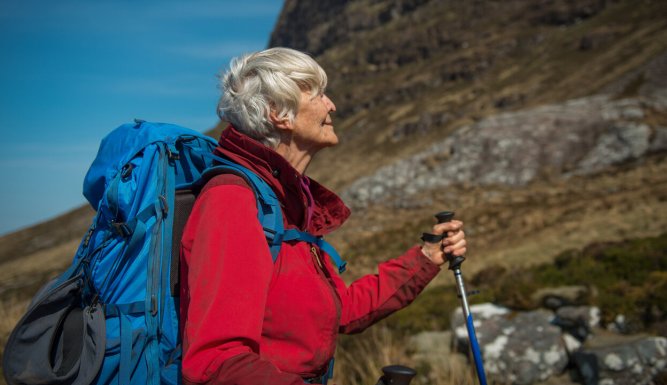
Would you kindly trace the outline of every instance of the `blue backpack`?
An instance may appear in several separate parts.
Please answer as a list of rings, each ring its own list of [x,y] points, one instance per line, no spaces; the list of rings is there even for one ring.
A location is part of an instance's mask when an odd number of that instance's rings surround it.
[[[77,251],[70,268],[39,291],[8,339],[3,360],[4,375],[9,384],[181,384],[181,349],[179,331],[179,255],[181,235],[197,194],[210,178],[223,172],[241,176],[255,192],[258,212],[274,262],[283,241],[300,240],[316,244],[331,256],[341,273],[346,266],[333,248],[321,238],[293,229],[284,229],[280,206],[275,194],[263,180],[246,168],[212,154],[217,142],[192,130],[170,124],[150,123],[138,120],[133,124],[121,125],[104,139],[84,181],[84,195],[97,212]]]

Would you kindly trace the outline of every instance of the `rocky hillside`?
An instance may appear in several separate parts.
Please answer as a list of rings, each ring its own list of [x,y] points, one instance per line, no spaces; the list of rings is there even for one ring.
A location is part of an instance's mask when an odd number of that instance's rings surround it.
[[[324,166],[316,172],[325,181],[343,187],[392,160],[420,151],[428,141],[444,137],[456,129],[501,112],[557,103],[606,91],[617,97],[642,95],[664,86],[664,68],[645,75],[643,67],[667,49],[663,2],[547,1],[479,1],[462,3],[453,1],[330,1],[322,3],[288,0],[269,44],[290,46],[311,52],[330,74],[330,93],[338,107],[337,129],[343,134],[343,145],[328,154],[321,163],[328,165],[333,158],[349,172],[329,173]]]
[[[330,75],[329,93],[337,106],[335,121],[342,145],[322,153],[308,172],[336,189],[357,212],[347,226],[333,238],[351,255],[371,262],[389,252],[397,252],[409,242],[397,239],[397,234],[418,234],[428,223],[429,214],[445,208],[455,209],[467,223],[474,253],[495,261],[541,262],[568,248],[582,247],[591,242],[655,235],[667,230],[665,194],[667,181],[664,158],[667,148],[667,32],[667,3],[654,1],[481,1],[467,2],[415,0],[305,2],[287,0],[271,39],[271,46],[289,46],[310,52]],[[479,265],[471,259],[472,270]]]
[[[349,222],[329,239],[351,262],[347,280],[372,271],[375,263],[417,242],[420,233],[430,227],[432,213],[451,208],[465,222],[471,250],[464,269],[480,283],[495,268],[507,270],[552,262],[559,253],[597,243],[651,237],[667,233],[667,17],[667,2],[654,0],[509,0],[505,1],[397,0],[286,0],[268,45],[293,47],[311,53],[329,74],[329,94],[338,107],[334,120],[342,144],[320,153],[308,173],[341,194],[355,212]],[[92,214],[85,207],[45,223],[0,238],[0,297],[2,305],[1,343],[38,285],[68,264]],[[451,276],[442,273],[430,290],[451,284]]]

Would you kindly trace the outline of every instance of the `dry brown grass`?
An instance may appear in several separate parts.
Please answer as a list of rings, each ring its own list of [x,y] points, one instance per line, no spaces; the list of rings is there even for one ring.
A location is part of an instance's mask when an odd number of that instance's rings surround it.
[[[382,373],[381,368],[388,365],[402,365],[414,368],[419,372],[411,384],[416,385],[474,385],[471,369],[464,357],[455,353],[437,357],[431,357],[427,360],[421,360],[416,358],[406,337],[401,336],[380,324],[369,329],[360,335],[348,336],[341,336],[336,355],[336,363],[334,383],[340,385],[363,385],[376,384]]]
[[[11,352],[5,352],[4,348],[11,332],[19,320],[23,315],[27,307],[29,300],[22,298],[16,295],[5,297],[0,297],[0,345],[2,350],[0,350],[0,359],[1,361],[5,354],[11,354]],[[2,368],[0,368],[0,384],[5,384],[4,378],[2,375]]]
[[[24,314],[29,302],[29,300],[19,298],[18,296],[14,296],[7,298],[0,298],[0,344],[4,347],[8,339],[9,335],[19,320]]]
[[[69,241],[59,240],[58,245],[54,247],[42,249],[19,258],[3,260],[0,263],[0,358],[6,354],[12,354],[4,351],[9,335],[19,320],[23,315],[33,295],[42,285],[62,271],[68,266],[72,259],[80,240],[75,239]],[[0,384],[5,384],[4,377],[0,376]]]

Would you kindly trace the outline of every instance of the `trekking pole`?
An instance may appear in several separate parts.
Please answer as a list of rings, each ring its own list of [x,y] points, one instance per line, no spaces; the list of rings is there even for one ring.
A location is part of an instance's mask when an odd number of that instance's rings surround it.
[[[466,321],[466,325],[470,346],[472,352],[477,375],[480,385],[487,385],[487,383],[480,350],[474,327],[472,315],[470,311],[467,299],[466,292],[460,266],[466,258],[462,256],[455,256],[451,254],[446,254],[450,270],[452,270],[454,274],[456,282],[458,295],[461,301],[464,317]],[[424,233],[422,239],[424,242],[437,243],[447,236],[446,234],[438,235],[428,233]],[[448,211],[444,211],[435,215],[439,223],[445,223],[451,221],[454,216],[454,212]]]
[[[404,366],[398,365],[392,365],[381,368],[384,374],[378,381],[376,385],[409,385],[412,379],[416,375],[416,371],[410,368]]]

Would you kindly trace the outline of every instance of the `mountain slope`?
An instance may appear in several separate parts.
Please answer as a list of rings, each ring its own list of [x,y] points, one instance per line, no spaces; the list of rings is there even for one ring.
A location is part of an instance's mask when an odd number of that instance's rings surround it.
[[[404,0],[330,0],[320,1],[286,0],[269,45],[289,46],[310,52],[329,74],[329,93],[339,109],[333,118],[342,144],[319,154],[307,173],[340,193],[355,210],[349,222],[329,239],[351,263],[346,280],[374,270],[377,261],[392,256],[418,241],[419,235],[430,227],[432,213],[451,208],[465,221],[471,251],[465,270],[472,273],[493,265],[525,266],[550,261],[563,250],[583,247],[591,243],[651,236],[667,232],[667,18],[667,1],[545,0],[474,1]],[[83,207],[45,223],[0,238],[0,296],[6,325],[1,325],[0,337],[4,338],[38,285],[68,264],[93,215],[89,208]],[[450,275],[441,274],[436,283],[451,282]]]
[[[310,51],[329,73],[330,93],[338,107],[335,119],[342,144],[320,153],[308,173],[335,188],[357,212],[343,229],[332,237],[352,259],[358,259],[360,273],[369,269],[375,259],[389,255],[417,240],[433,212],[446,208],[456,209],[467,225],[474,251],[496,259],[509,254],[536,258],[529,253],[548,255],[593,241],[655,234],[665,230],[664,190],[667,62],[667,4],[663,2],[597,1],[478,1],[474,2],[373,0],[311,2],[287,0],[269,43]],[[0,263],[66,244],[76,244],[92,216],[90,209],[82,208],[43,224],[0,238]],[[609,225],[604,219],[617,210],[626,225]],[[576,240],[568,240],[579,223]],[[61,255],[68,262],[73,250]]]
[[[284,45],[311,52],[330,75],[330,95],[338,107],[334,119],[342,144],[319,154],[308,173],[337,190],[356,211],[349,223],[330,239],[364,266],[358,274],[372,270],[373,262],[397,252],[417,240],[418,234],[429,226],[431,214],[446,208],[455,209],[466,223],[473,253],[469,270],[492,261],[521,264],[547,260],[565,249],[583,247],[588,243],[660,234],[667,229],[665,218],[667,95],[667,36],[666,3],[651,1],[479,1],[462,3],[453,1],[380,1],[329,2],[325,6],[304,1],[287,1],[270,43],[274,46]]]
[[[480,118],[501,112],[559,102],[596,94],[606,87],[614,89],[616,95],[626,92],[637,93],[646,79],[631,78],[633,72],[667,49],[667,21],[661,17],[667,10],[665,2],[543,1],[480,1],[463,3],[451,1],[359,1],[326,2],[330,6],[302,1],[287,1],[269,45],[286,45],[311,52],[330,75],[330,93],[338,108],[336,115],[337,130],[341,133],[342,145],[321,155],[310,173],[337,188],[345,187],[359,177],[371,173],[388,162],[414,153],[428,143]],[[335,161],[336,166],[350,171],[345,173],[332,173],[325,166]],[[633,89],[626,89],[625,85],[635,80]]]

